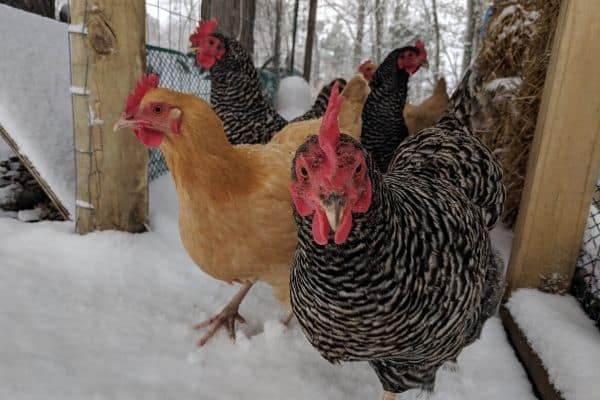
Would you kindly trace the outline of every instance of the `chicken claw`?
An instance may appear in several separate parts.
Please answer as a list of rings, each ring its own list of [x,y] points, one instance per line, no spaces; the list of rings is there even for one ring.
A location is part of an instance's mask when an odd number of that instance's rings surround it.
[[[235,340],[235,322],[244,323],[247,321],[238,313],[239,306],[253,284],[254,283],[245,283],[240,290],[223,309],[219,314],[205,321],[193,326],[193,330],[199,330],[204,328],[208,328],[208,330],[196,344],[200,347],[207,343],[222,326],[226,327],[232,340]]]

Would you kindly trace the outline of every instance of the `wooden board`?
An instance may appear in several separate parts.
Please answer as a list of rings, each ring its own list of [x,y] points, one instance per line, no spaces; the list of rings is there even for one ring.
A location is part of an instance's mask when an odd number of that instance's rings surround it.
[[[110,0],[71,0],[71,13],[72,23],[70,32],[72,81],[77,178],[77,231],[83,234],[94,230],[113,229],[139,233],[145,229],[148,216],[148,187],[147,174],[148,150],[129,132],[112,133],[112,127],[122,112],[125,99],[145,69],[145,0],[118,1]]]
[[[53,205],[58,211],[64,220],[69,220],[69,213],[66,208],[48,184],[42,177],[27,157],[21,152],[19,147],[0,123],[0,138],[2,138],[17,156],[23,165],[38,183],[50,200]]]
[[[509,289],[506,296],[516,289],[522,287],[539,287],[541,277],[556,273],[562,274],[566,286],[570,284],[581,245],[583,232],[600,166],[600,77],[597,71],[600,55],[600,25],[597,20],[600,13],[600,1],[584,1],[564,0],[561,8],[535,134],[532,146],[519,216],[517,221],[508,273]]]
[[[515,321],[507,308],[501,305],[500,311],[500,315],[504,326],[508,334],[510,340],[526,370],[530,379],[535,386],[537,393],[542,400],[565,400],[551,383],[547,372],[541,360],[533,350],[529,344],[524,334]]]

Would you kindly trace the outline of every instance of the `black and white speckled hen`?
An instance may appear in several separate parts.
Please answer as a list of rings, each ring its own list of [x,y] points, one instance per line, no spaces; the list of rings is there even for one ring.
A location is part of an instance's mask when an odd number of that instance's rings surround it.
[[[361,136],[361,143],[371,154],[378,169],[385,172],[397,147],[409,134],[403,115],[408,89],[407,85],[410,75],[414,74],[421,66],[427,63],[427,54],[423,42],[419,40],[412,46],[407,46],[393,50],[379,66],[370,81],[370,93],[363,110],[363,128]]]
[[[335,80],[322,88],[311,109],[301,116],[291,121],[285,119],[264,99],[258,74],[251,57],[238,41],[216,31],[217,24],[216,20],[201,21],[195,33],[190,36],[192,47],[196,52],[196,61],[198,65],[205,69],[209,70],[211,79],[211,91],[210,100],[211,106],[223,122],[225,131],[229,141],[233,144],[265,144],[289,122],[294,122],[320,118],[325,111],[332,86],[337,80],[341,91],[345,87],[346,81],[342,79]]]
[[[494,313],[503,291],[502,262],[490,244],[489,230],[499,217],[505,193],[501,180],[502,170],[489,150],[449,112],[438,124],[401,143],[385,174],[378,170],[369,154],[360,143],[339,131],[336,114],[342,100],[332,97],[318,136],[309,137],[296,153],[293,164],[291,190],[299,239],[291,270],[291,300],[294,313],[310,343],[330,362],[353,361],[368,361],[383,385],[385,399],[394,399],[396,394],[412,389],[433,390],[437,369],[446,362],[455,360],[464,347],[476,340],[486,319]]]

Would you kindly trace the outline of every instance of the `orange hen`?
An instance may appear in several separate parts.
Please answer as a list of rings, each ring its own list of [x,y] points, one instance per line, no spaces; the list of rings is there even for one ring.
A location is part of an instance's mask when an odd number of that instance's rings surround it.
[[[160,146],[174,180],[179,206],[179,230],[183,245],[195,263],[205,272],[215,278],[230,283],[242,283],[242,288],[220,314],[196,327],[209,329],[198,344],[202,345],[222,326],[226,326],[233,339],[235,321],[245,321],[238,313],[238,307],[254,282],[261,280],[272,286],[276,298],[289,309],[289,268],[297,241],[296,229],[293,221],[289,188],[291,162],[295,151],[307,136],[319,133],[320,120],[305,121],[288,125],[266,145],[231,145],[228,141],[221,121],[206,102],[194,96],[158,87],[157,77],[151,75],[143,78],[128,100],[125,110],[115,128],[131,127],[140,141],[149,146]],[[347,85],[342,95],[345,99],[339,121],[343,129],[356,138],[360,137],[362,107],[368,94],[368,85],[362,77],[357,75]]]

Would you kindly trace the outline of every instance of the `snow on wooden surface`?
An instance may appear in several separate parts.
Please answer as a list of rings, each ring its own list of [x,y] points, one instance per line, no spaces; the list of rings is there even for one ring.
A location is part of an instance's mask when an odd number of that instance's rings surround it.
[[[75,208],[75,172],[72,125],[72,112],[69,88],[70,84],[70,71],[67,29],[66,24],[0,4],[0,97],[0,123],[18,146],[21,153],[25,155],[73,217]]]
[[[527,338],[530,345],[539,357],[548,373],[550,380],[565,400],[598,400],[600,393],[600,333],[573,297],[548,294],[532,289],[522,289],[514,292],[506,305],[514,319]]]

